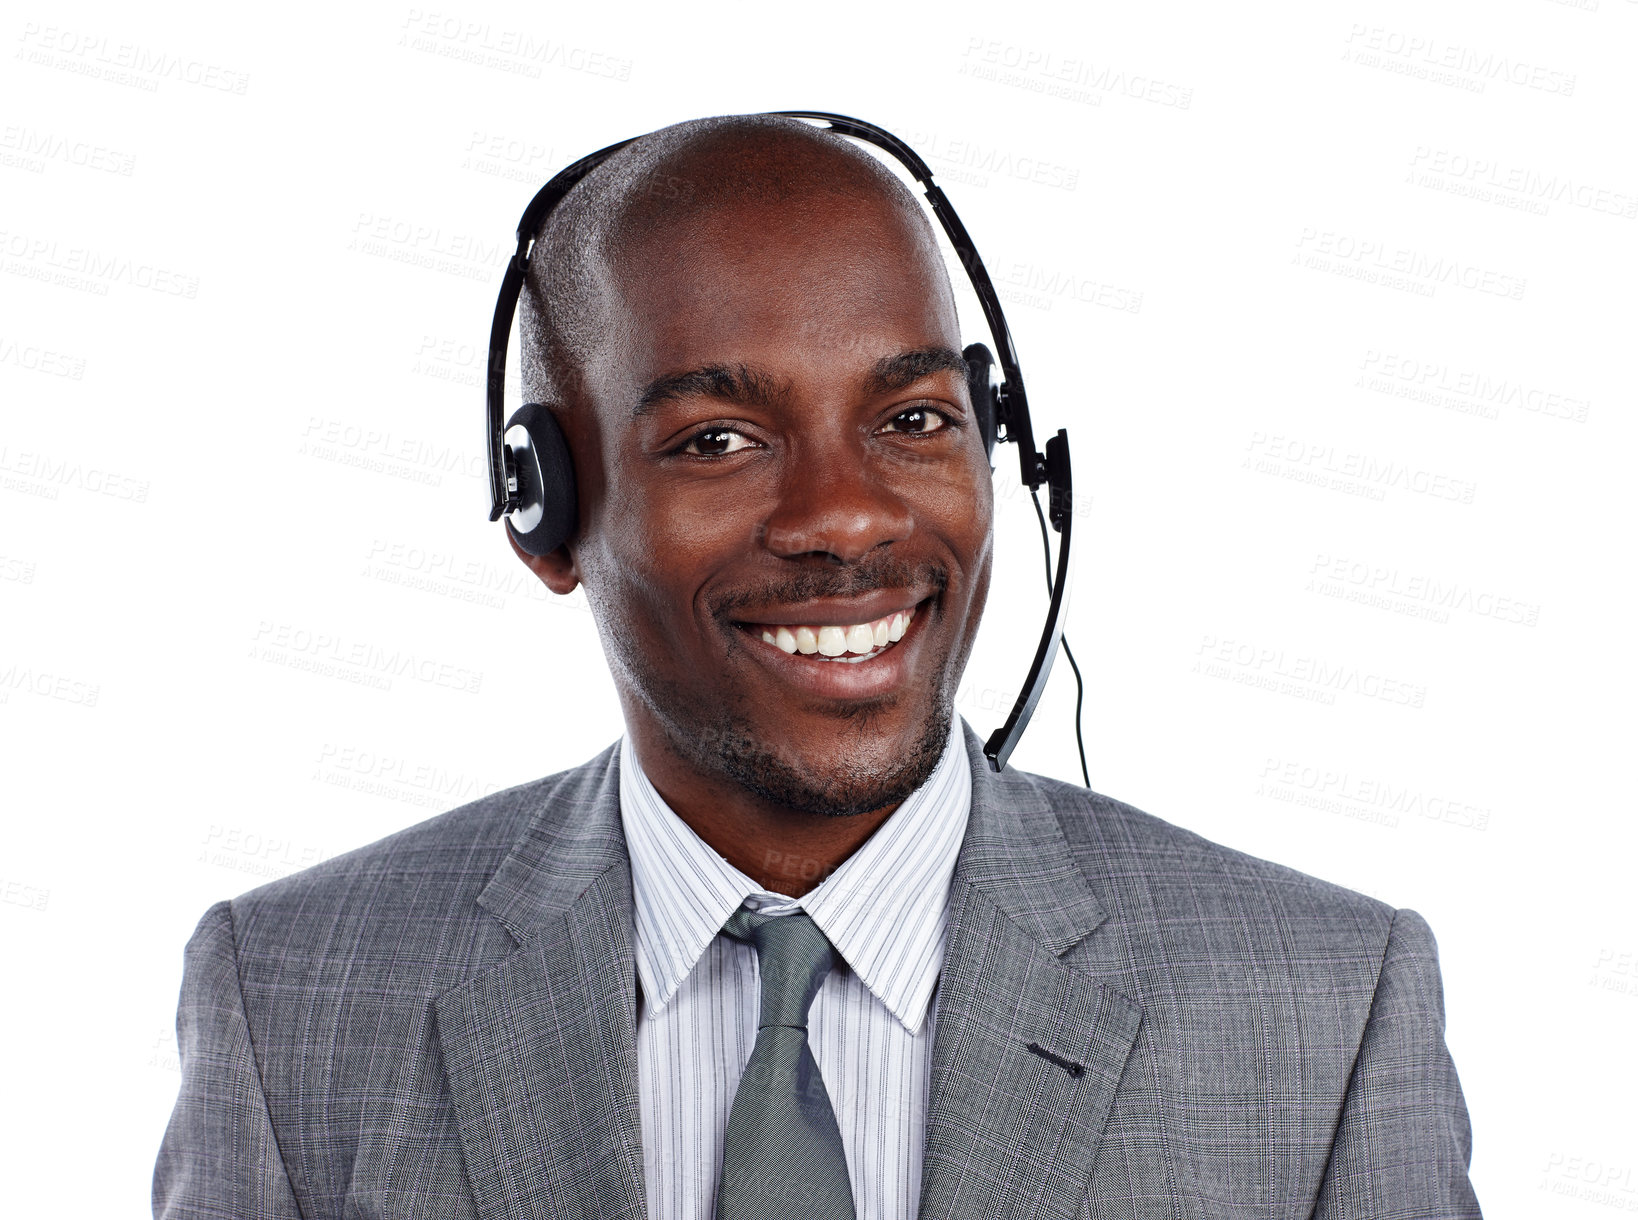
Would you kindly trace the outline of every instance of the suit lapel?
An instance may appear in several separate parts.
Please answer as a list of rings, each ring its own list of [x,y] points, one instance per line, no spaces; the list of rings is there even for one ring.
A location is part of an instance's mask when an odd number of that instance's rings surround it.
[[[635,1050],[635,978],[630,870],[620,823],[617,749],[612,747],[550,796],[478,900],[519,942],[516,950],[436,1001],[437,1033],[478,1214],[485,1220],[588,1220],[592,1217],[646,1218]],[[1075,1216],[1087,1189],[1095,1151],[1142,1016],[1136,1003],[1059,960],[1097,927],[1104,917],[1070,851],[1044,792],[1018,773],[994,774],[969,727],[964,734],[973,778],[973,808],[954,875],[935,1029],[920,1216],[974,1219]]]
[[[1109,1110],[1139,1026],[1142,1012],[1133,1001],[1059,960],[1104,919],[1041,789],[1017,773],[991,773],[977,738],[966,728],[965,736],[973,775],[973,805],[954,879],[935,1029],[920,1216],[972,1218],[1074,1217],[1079,1213]]]
[[[518,949],[436,1001],[437,1034],[478,1214],[485,1220],[590,1220],[591,1216],[646,1219],[635,1052],[635,981],[630,873],[619,816],[616,746],[588,767],[579,791],[556,790],[478,900],[519,940]]]

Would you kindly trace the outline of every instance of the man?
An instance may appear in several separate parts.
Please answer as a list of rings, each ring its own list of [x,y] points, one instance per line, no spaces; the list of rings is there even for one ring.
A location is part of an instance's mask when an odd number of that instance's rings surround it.
[[[531,261],[524,325],[526,397],[552,406],[577,471],[579,529],[562,548],[524,559],[556,594],[585,585],[623,706],[627,736],[584,766],[493,796],[211,909],[189,945],[179,1022],[184,1084],[155,1172],[155,1213],[165,1217],[973,1217],[1473,1217],[1467,1115],[1446,1049],[1434,942],[1420,917],[1228,850],[1095,793],[1014,770],[993,774],[952,703],[986,600],[993,540],[990,471],[968,397],[952,295],[930,226],[898,180],[845,141],[790,120],[751,116],[679,125],[638,141],[592,172],[551,215]]]

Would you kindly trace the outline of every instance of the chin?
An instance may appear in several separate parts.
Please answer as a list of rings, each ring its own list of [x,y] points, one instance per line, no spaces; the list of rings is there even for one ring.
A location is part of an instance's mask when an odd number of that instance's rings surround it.
[[[778,734],[753,733],[747,725],[736,724],[717,734],[702,734],[706,742],[715,736],[718,748],[708,765],[764,801],[795,811],[817,816],[849,817],[900,803],[929,779],[948,741],[952,712],[949,703],[934,701],[920,723],[909,723],[889,740],[883,738],[868,709],[860,709],[841,719],[858,721],[856,730],[837,724],[836,748],[805,756],[778,745]],[[878,748],[862,752],[859,746],[864,737],[879,742]]]

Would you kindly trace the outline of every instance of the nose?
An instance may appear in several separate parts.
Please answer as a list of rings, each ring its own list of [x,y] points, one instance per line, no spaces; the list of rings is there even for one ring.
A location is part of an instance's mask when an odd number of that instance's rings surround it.
[[[837,445],[821,453],[796,454],[783,476],[778,504],[763,523],[764,546],[783,559],[815,555],[846,563],[857,561],[877,546],[909,539],[915,524],[908,505],[867,461],[865,454],[853,446]]]

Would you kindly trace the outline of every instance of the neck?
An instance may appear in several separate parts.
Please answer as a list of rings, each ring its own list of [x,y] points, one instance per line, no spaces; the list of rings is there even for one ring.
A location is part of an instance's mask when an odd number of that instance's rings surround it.
[[[705,842],[764,889],[797,898],[811,891],[856,851],[893,813],[898,804],[850,817],[828,817],[805,814],[743,814],[714,808],[700,809],[656,784],[662,798]]]
[[[828,816],[772,805],[722,776],[702,775],[652,735],[632,726],[631,735],[642,770],[663,800],[699,837],[728,862],[769,891],[797,898],[807,894],[844,862],[886,821],[902,802],[896,801],[874,810],[850,816]]]

